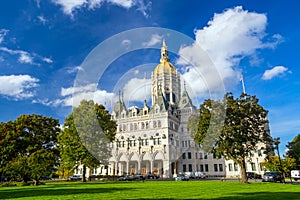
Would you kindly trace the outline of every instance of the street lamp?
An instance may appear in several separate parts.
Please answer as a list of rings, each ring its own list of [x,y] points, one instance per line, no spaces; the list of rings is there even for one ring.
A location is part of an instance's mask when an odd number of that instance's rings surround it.
[[[281,176],[283,179],[284,184],[285,182],[283,174],[283,171],[281,159],[279,151],[280,138],[278,137],[279,138],[275,138],[274,137],[273,142],[275,146],[276,151],[277,150],[279,161],[281,173]]]

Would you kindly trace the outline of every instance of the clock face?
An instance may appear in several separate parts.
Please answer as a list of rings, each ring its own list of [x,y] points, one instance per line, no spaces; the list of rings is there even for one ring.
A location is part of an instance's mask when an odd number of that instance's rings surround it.
[[[185,100],[184,98],[182,102],[184,103],[182,104],[184,104],[188,103],[187,102],[186,98]]]

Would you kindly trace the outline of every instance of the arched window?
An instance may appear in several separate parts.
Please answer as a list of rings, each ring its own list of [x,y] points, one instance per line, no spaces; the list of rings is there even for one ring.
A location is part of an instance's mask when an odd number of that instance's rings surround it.
[[[156,128],[157,126],[157,125],[156,121],[153,121],[153,128]]]
[[[145,127],[145,123],[143,121],[141,124],[141,129],[144,129]]]

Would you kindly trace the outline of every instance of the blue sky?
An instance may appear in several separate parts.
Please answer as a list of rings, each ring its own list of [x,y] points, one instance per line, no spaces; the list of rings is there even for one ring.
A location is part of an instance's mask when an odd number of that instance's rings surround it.
[[[270,128],[272,137],[281,137],[281,150],[284,154],[285,145],[299,133],[300,125],[299,64],[298,53],[300,49],[299,3],[295,0],[281,1],[277,0],[269,1],[252,0],[246,1],[232,1],[202,0],[194,1],[166,0],[162,1],[122,0],[13,0],[0,2],[0,121],[14,120],[20,115],[26,113],[35,113],[54,117],[62,122],[71,111],[74,98],[91,98],[100,103],[104,103],[109,110],[118,95],[119,88],[123,91],[127,107],[150,98],[150,73],[159,61],[160,54],[159,48],[164,37],[172,50],[169,57],[181,74],[187,85],[197,107],[203,98],[208,98],[224,86],[225,90],[238,95],[243,91],[239,76],[243,75],[247,93],[258,96],[261,104],[269,111]],[[91,52],[101,51],[100,59],[105,60],[105,56],[113,54],[113,62],[106,66],[98,81],[91,82],[84,86],[75,84],[78,77],[91,57]],[[196,54],[195,45],[199,45],[211,62],[207,66]],[[127,47],[121,55],[115,53],[119,47],[114,36],[122,37],[121,44]],[[192,42],[174,39],[174,37],[165,30],[173,32],[177,36],[181,34],[190,38]],[[133,49],[135,39],[141,42],[141,46]],[[198,68],[202,77],[195,79]],[[97,46],[109,41],[110,46]],[[183,46],[175,47],[173,43],[181,44]],[[154,27],[150,32],[146,27]],[[214,77],[217,70],[218,78]]]

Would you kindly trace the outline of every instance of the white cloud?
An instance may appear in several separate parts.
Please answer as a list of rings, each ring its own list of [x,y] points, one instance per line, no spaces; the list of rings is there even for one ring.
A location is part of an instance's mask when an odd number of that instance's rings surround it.
[[[56,4],[61,5],[63,9],[63,12],[66,14],[72,15],[72,12],[77,8],[79,8],[87,3],[87,0],[51,0]]]
[[[35,78],[28,75],[10,75],[8,76],[0,76],[0,95],[11,97],[15,99],[20,99],[29,98],[34,96],[34,92],[32,89],[38,86],[38,84],[39,80]]]
[[[47,22],[46,18],[42,15],[38,16],[37,17],[38,19],[44,26]]]
[[[89,84],[87,85],[78,87],[62,88],[61,91],[61,96],[66,96],[74,94],[82,93],[86,93],[93,92],[97,86],[97,84]]]
[[[111,106],[116,102],[113,102],[115,97],[116,96],[112,93],[102,90],[97,89],[97,84],[88,84],[88,85],[77,87],[61,88],[61,94],[62,98],[54,100],[55,101],[41,100],[40,100],[35,103],[41,103],[45,105],[60,106],[58,105],[65,106],[78,106],[79,104],[83,99],[88,100],[94,100],[94,102],[105,105],[107,109],[111,108]]]
[[[192,88],[196,95],[201,95],[202,93],[213,92],[220,89],[220,85],[224,84],[227,89],[237,84],[240,76],[240,72],[236,68],[241,60],[242,59],[247,56],[251,57],[255,55],[256,50],[266,48],[273,48],[282,40],[281,36],[277,34],[271,37],[272,41],[264,42],[263,41],[267,35],[265,31],[267,24],[267,18],[265,14],[261,14],[244,10],[239,6],[234,8],[226,10],[223,13],[217,14],[208,22],[207,26],[201,29],[195,30],[196,44],[181,48],[179,52],[180,57],[177,62],[177,64],[186,64],[190,62],[194,64],[194,66],[188,66],[182,77],[192,86]],[[199,45],[208,54],[214,65],[211,64],[208,59],[205,59],[205,53],[199,53]],[[196,79],[198,80],[198,84],[194,84]],[[219,80],[216,76],[220,76]],[[203,80],[199,80],[200,76]]]
[[[150,47],[155,45],[159,43],[161,43],[161,42],[163,38],[163,37],[162,35],[154,34],[153,34],[148,42],[144,42],[142,45],[146,47]]]
[[[121,42],[122,47],[123,45],[128,51],[132,42],[131,40],[125,39]]]
[[[33,59],[27,52],[23,52],[23,51],[19,53],[20,55],[18,60],[20,63],[24,63],[33,64]]]
[[[148,1],[146,5],[143,0],[139,0],[138,2],[137,0],[137,6],[138,4],[137,8],[138,6],[137,10],[141,12],[145,17],[149,17],[148,12],[147,14],[147,10],[148,10],[151,8],[152,2],[150,1]]]
[[[42,60],[47,63],[53,63],[53,60],[50,58],[44,57]]]
[[[107,3],[119,6],[128,9],[134,6],[136,6],[139,11],[145,16],[148,16],[146,12],[146,10],[151,6],[151,2],[146,5],[145,5],[143,0],[52,0],[52,2],[58,5],[62,6],[63,12],[68,15],[73,16],[73,12],[77,9],[88,7],[88,9],[94,9],[100,7],[103,3]]]
[[[283,66],[277,66],[269,70],[267,70],[265,71],[262,77],[263,80],[269,80],[277,76],[278,76],[283,74],[289,69]]]
[[[36,0],[36,4],[39,9],[40,7],[40,0]]]
[[[4,38],[8,32],[8,30],[4,29],[0,29],[0,45],[4,40]]]
[[[123,90],[125,95],[124,96],[124,101],[129,102],[135,101],[142,102],[146,99],[149,100],[151,96],[151,79],[146,79],[132,78],[124,85],[124,89]]]
[[[131,44],[131,40],[126,39],[121,42],[123,44],[121,45],[127,46]]]
[[[33,64],[39,65],[36,63],[34,63],[34,60],[40,60],[47,63],[52,63],[53,61],[52,59],[45,57],[43,57],[34,53],[30,53],[22,50],[16,50],[10,49],[6,47],[0,47],[0,51],[6,52],[7,53],[11,55],[16,55],[18,56],[18,60],[20,63]]]
[[[67,67],[66,69],[68,74],[78,73],[76,72],[80,71],[84,71],[84,69],[80,66],[77,66],[73,67]]]
[[[133,6],[135,3],[135,1],[133,0],[107,0],[107,2],[120,6],[125,8],[129,8]]]

